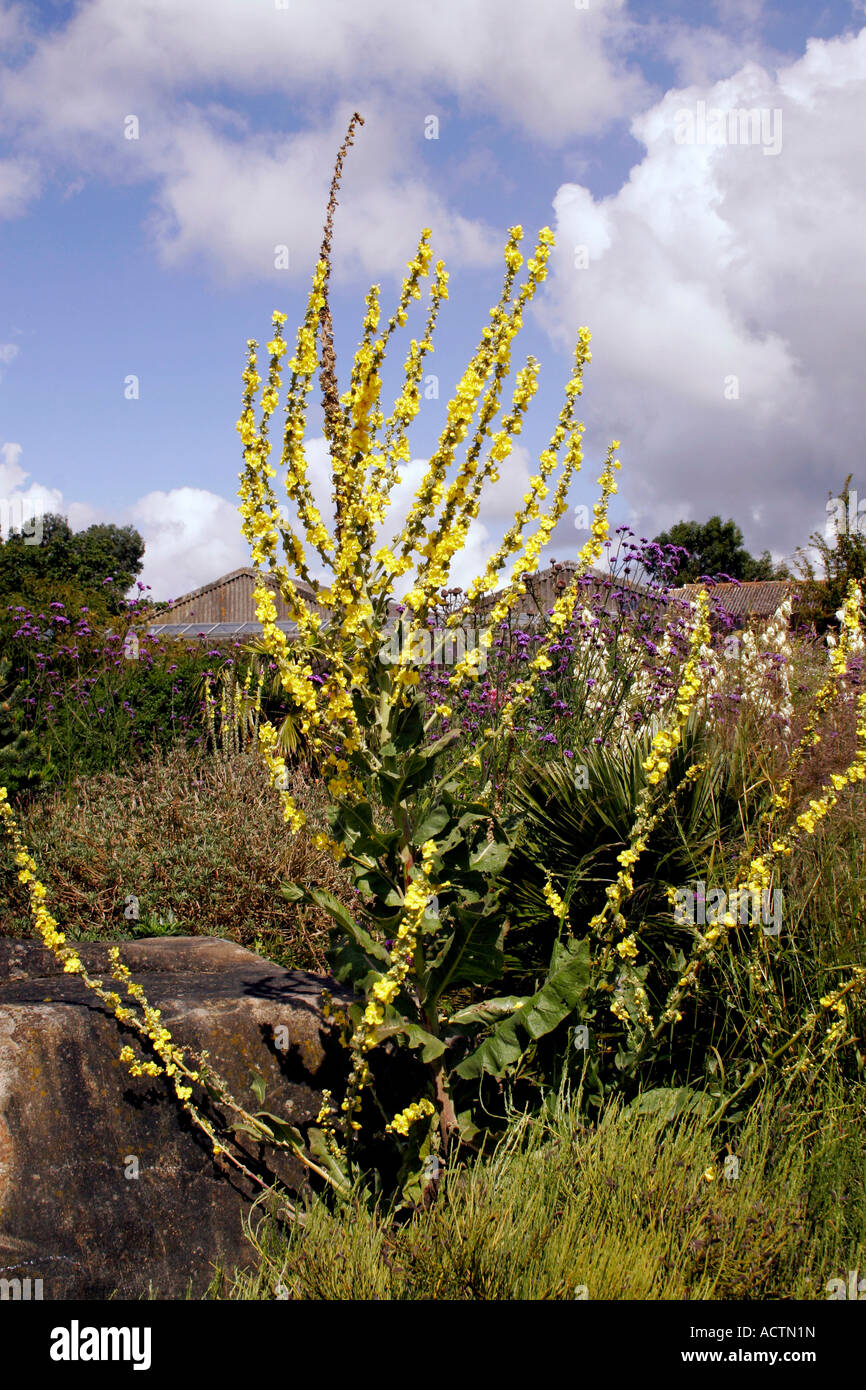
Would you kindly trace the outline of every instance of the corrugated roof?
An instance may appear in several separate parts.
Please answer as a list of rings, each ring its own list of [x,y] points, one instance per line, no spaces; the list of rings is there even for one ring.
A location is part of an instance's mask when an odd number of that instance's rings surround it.
[[[713,598],[719,601],[726,611],[735,617],[771,617],[792,591],[792,581],[778,580],[763,581],[748,581],[740,583],[723,582],[707,587]],[[670,597],[694,601],[703,586],[698,584],[689,584],[670,591]]]
[[[282,595],[277,577],[267,571],[259,571],[252,567],[241,567],[173,600],[165,612],[166,619],[174,624],[199,622],[199,626],[207,626],[217,622],[238,623],[256,621],[256,632],[261,630],[256,620],[253,590],[260,577],[275,590],[279,618],[287,620],[289,607]],[[315,588],[293,575],[292,582],[299,596],[312,608],[322,613],[328,613],[326,602],[318,600]],[[397,605],[389,600],[388,611],[392,616]],[[324,581],[321,588],[328,589],[329,585]]]
[[[168,638],[183,638],[188,639],[205,638],[224,641],[234,638],[250,639],[262,635],[262,623],[250,621],[239,622],[199,623],[192,622],[170,623],[156,623],[149,625],[146,630],[148,635]],[[297,633],[297,627],[294,622],[287,620],[278,620],[275,626],[293,638]]]
[[[193,601],[210,593],[214,590],[226,585],[242,577],[259,578],[259,573],[254,567],[248,566],[239,568],[173,600],[174,606]],[[299,579],[294,579],[294,584],[299,593],[307,597],[313,595],[314,591],[310,585]],[[265,573],[262,577],[268,582],[276,583],[276,578]]]
[[[564,561],[531,574],[526,581],[527,594],[515,604],[515,613],[526,609],[528,604],[534,603],[543,609],[553,604],[558,596],[572,584],[577,565],[576,561]],[[642,597],[655,597],[646,587],[632,580],[630,576],[616,575],[590,567],[582,577],[581,584],[588,589],[611,589],[611,595],[633,594]],[[507,585],[492,593],[484,595],[478,606],[482,612],[489,610],[500,600],[508,587]]]

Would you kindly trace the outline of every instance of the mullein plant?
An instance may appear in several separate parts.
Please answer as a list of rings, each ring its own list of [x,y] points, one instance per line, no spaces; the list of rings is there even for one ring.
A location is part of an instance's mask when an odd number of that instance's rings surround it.
[[[768,808],[747,830],[746,843],[726,894],[726,909],[702,929],[695,928],[691,959],[683,960],[656,1017],[651,1013],[644,983],[648,967],[637,967],[640,953],[636,934],[630,933],[622,910],[634,887],[632,872],[660,815],[672,805],[681,786],[701,772],[700,764],[693,765],[665,803],[652,810],[651,787],[663,779],[685,723],[700,702],[699,692],[708,684],[698,676],[698,659],[708,645],[707,596],[700,594],[692,657],[687,662],[677,701],[678,720],[673,730],[663,729],[656,735],[644,767],[648,784],[640,798],[630,842],[618,857],[621,867],[602,910],[589,925],[605,946],[593,978],[596,989],[614,991],[612,983],[602,978],[617,954],[622,963],[609,1011],[624,1024],[625,1035],[617,1065],[625,1075],[650,1062],[660,1042],[682,1022],[687,1001],[695,999],[702,976],[727,960],[728,969],[740,958],[740,946],[732,952],[736,935],[753,933],[744,957],[759,1040],[760,1061],[755,1060],[741,1084],[720,1102],[716,1114],[720,1118],[778,1062],[793,1075],[815,1062],[824,1063],[851,1039],[848,1012],[851,1001],[866,985],[866,969],[856,964],[845,967],[850,976],[820,998],[804,1019],[791,1018],[775,982],[773,956],[780,944],[756,923],[751,904],[764,903],[774,881],[774,871],[837,805],[843,791],[866,779],[866,691],[857,696],[856,752],[844,772],[835,772],[784,830],[777,829],[778,815],[792,811],[794,777],[810,750],[821,742],[820,720],[845,691],[851,655],[862,650],[862,594],[853,580],[842,612],[840,642],[831,649],[828,677],[815,695],[803,735],[793,751]],[[677,888],[667,892],[672,910],[677,902]]]
[[[331,910],[342,937],[333,954],[335,974],[362,997],[344,1009],[329,1009],[351,1053],[348,1081],[340,1103],[325,1095],[319,1122],[306,1155],[298,1131],[266,1112],[249,1113],[236,1103],[205,1060],[192,1069],[114,949],[111,972],[135,1006],[91,977],[55,922],[4,791],[0,808],[22,881],[29,885],[36,931],[67,972],[76,974],[154,1054],[149,1061],[125,1045],[120,1055],[133,1075],[166,1075],[192,1119],[250,1177],[248,1168],[219,1141],[210,1120],[192,1101],[189,1083],[200,1083],[236,1116],[239,1131],[299,1152],[310,1169],[345,1191],[365,1102],[378,1104],[369,1057],[390,1039],[417,1051],[426,1076],[419,1094],[382,1118],[381,1132],[401,1146],[403,1191],[417,1194],[422,1168],[434,1151],[476,1131],[469,1106],[457,1112],[454,1057],[445,1062],[447,1024],[468,1080],[485,1070],[476,1035],[504,1011],[454,1010],[453,994],[487,988],[503,971],[500,873],[510,852],[506,834],[484,799],[465,800],[454,768],[436,778],[452,735],[430,740],[415,648],[477,513],[484,484],[497,481],[537,387],[538,363],[531,357],[518,372],[508,407],[502,408],[514,342],[527,307],[546,275],[553,234],[544,228],[520,285],[522,229],[508,234],[502,295],[447,409],[446,425],[404,524],[389,546],[378,543],[393,489],[410,454],[407,431],[419,408],[419,385],[449,278],[441,260],[435,266],[423,338],[409,344],[403,390],[386,422],[379,404],[386,346],[431,274],[430,232],[425,229],[391,319],[382,327],[378,289],[372,288],[347,393],[338,394],[327,295],[330,237],[340,166],[358,117],[338,158],[322,251],[290,370],[282,455],[287,495],[298,517],[298,528],[284,522],[271,485],[269,427],[282,387],[283,314],[274,314],[267,380],[258,405],[257,345],[250,341],[239,430],[245,448],[240,510],[255,566],[273,575],[298,631],[291,645],[278,624],[273,588],[262,580],[254,591],[264,642],[305,745],[326,773],[332,801],[328,832],[316,836],[354,875],[360,906],[353,917],[329,895],[313,888],[309,896]],[[558,421],[510,530],[471,592],[473,600],[492,590],[510,559],[511,577],[491,619],[501,622],[526,590],[520,576],[537,568],[540,555],[567,506],[570,482],[582,463],[582,426],[574,418],[591,336],[582,328]],[[557,942],[548,977],[534,995],[510,1002],[512,1038],[499,1040],[497,1058],[520,1056],[532,1039],[551,1030],[575,1007],[587,975],[586,951],[581,943]],[[306,400],[318,366],[333,470],[334,531],[328,531],[315,504],[305,458]],[[288,772],[275,726],[260,718],[258,745],[293,832],[306,820],[288,789]],[[580,553],[578,573],[598,560],[608,531],[607,510],[619,467],[614,442],[607,451],[589,539]],[[408,573],[412,584],[403,601],[410,615],[398,661],[381,660],[394,586]],[[543,643],[505,709],[506,719],[552,662]],[[453,688],[476,678],[485,653],[475,644],[449,676]],[[557,602],[550,640],[566,625],[578,594]],[[307,605],[293,582],[293,574],[313,585],[317,606]],[[310,572],[308,551],[332,577],[327,587]],[[462,762],[481,772],[483,745]],[[561,472],[547,510],[548,481],[559,466]],[[286,895],[297,900],[306,891],[287,884]],[[288,563],[277,560],[281,539]]]
[[[319,262],[295,351],[288,360],[281,464],[292,523],[272,488],[271,427],[284,385],[284,314],[276,313],[261,374],[257,342],[249,341],[239,430],[244,448],[240,509],[254,564],[262,575],[254,594],[263,639],[308,747],[325,774],[332,802],[327,831],[315,837],[353,874],[359,902],[354,915],[315,888],[286,885],[287,896],[309,897],[332,910],[338,929],[332,958],[336,976],[361,996],[335,1019],[351,1055],[348,1085],[340,1102],[327,1098],[319,1120],[329,1156],[350,1166],[364,1116],[402,1144],[410,1190],[425,1159],[476,1129],[471,1105],[458,1098],[484,1070],[487,1053],[477,1039],[497,1013],[453,1008],[453,996],[486,988],[502,972],[501,872],[509,853],[508,838],[483,790],[496,731],[489,727],[461,761],[442,774],[442,757],[460,732],[432,735],[448,699],[431,715],[426,711],[419,669],[426,634],[487,485],[498,481],[538,386],[538,364],[531,356],[511,377],[513,343],[545,274],[554,236],[545,228],[525,263],[519,226],[508,233],[502,294],[447,408],[445,424],[405,521],[388,544],[381,540],[394,489],[411,454],[407,430],[419,411],[419,386],[449,277],[442,261],[433,262],[429,229],[423,232],[391,317],[383,324],[377,286],[367,294],[363,331],[345,393],[338,390],[328,304],[329,252],[340,167],[359,118],[355,117],[338,160]],[[583,426],[574,415],[590,353],[589,331],[581,328],[559,418],[510,529],[467,595],[468,608],[499,587],[486,630],[449,672],[452,691],[478,680],[492,629],[512,612],[567,506],[571,481],[581,466]],[[576,1005],[587,975],[586,950],[571,940],[560,941],[537,997],[513,1001],[508,1037],[493,1044],[498,1056],[520,1056],[533,1037],[554,1028]],[[379,1109],[370,1054],[389,1039],[417,1051],[427,1079],[410,1103],[395,1115]],[[306,404],[318,371],[333,478],[333,522],[329,530],[314,500],[305,452]],[[571,620],[579,593],[576,582],[556,601],[545,638],[503,703],[498,728],[506,734],[552,660],[550,650]],[[387,418],[380,402],[385,351],[427,279],[431,286],[423,335],[409,343],[401,392]],[[617,487],[616,440],[607,451],[588,540],[578,556],[576,579],[600,558],[609,531],[608,504]],[[259,748],[293,832],[306,820],[290,791],[275,728],[263,718],[259,730]],[[407,583],[399,657],[382,659],[400,581]],[[277,626],[273,578],[299,633],[292,643]],[[311,585],[316,605],[305,602],[294,579]],[[464,799],[462,778],[475,778],[478,795]],[[459,611],[445,620],[451,628],[465,620]]]
[[[242,681],[235,663],[226,667],[215,677],[209,672],[205,673],[200,686],[203,708],[203,720],[206,738],[206,745],[215,756],[226,760],[257,747],[265,674],[263,670],[258,670],[255,691],[252,687],[255,666],[251,662]]]

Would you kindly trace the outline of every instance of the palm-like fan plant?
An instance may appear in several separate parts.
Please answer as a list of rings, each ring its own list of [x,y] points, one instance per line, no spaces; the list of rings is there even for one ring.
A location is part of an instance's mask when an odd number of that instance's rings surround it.
[[[587,754],[580,777],[566,762],[524,759],[516,771],[512,797],[519,844],[507,867],[510,927],[506,945],[512,968],[521,972],[537,969],[548,957],[558,926],[543,894],[548,877],[568,906],[568,923],[575,936],[585,936],[589,921],[604,902],[605,888],[615,880],[619,868],[616,857],[628,843],[639,795],[645,784],[643,768],[654,731],[648,727],[624,750],[596,749]],[[681,787],[671,808],[649,835],[647,847],[633,870],[635,890],[626,910],[630,923],[641,927],[648,949],[668,951],[675,935],[666,887],[683,887],[696,879],[709,880],[742,841],[746,803],[750,801],[748,819],[761,810],[769,790],[746,781],[741,754],[710,745],[698,720],[693,717],[671,762],[668,786],[676,787],[694,763],[704,764],[701,774]]]

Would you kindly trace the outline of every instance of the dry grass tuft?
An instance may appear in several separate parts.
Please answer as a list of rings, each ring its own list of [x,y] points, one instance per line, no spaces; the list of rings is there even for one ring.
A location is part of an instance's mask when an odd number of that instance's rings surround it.
[[[329,918],[316,907],[298,908],[279,895],[281,881],[316,882],[348,903],[353,900],[352,889],[329,855],[312,845],[312,832],[323,824],[325,790],[299,770],[294,773],[293,794],[310,816],[310,830],[292,838],[283,822],[280,805],[254,753],[221,760],[177,747],[133,772],[114,772],[76,780],[68,790],[34,802],[22,812],[22,830],[50,893],[51,910],[71,936],[108,938],[165,933],[220,936],[257,950],[290,967],[324,972]],[[0,888],[7,905],[2,931],[8,936],[32,934],[24,894],[8,862],[0,868]],[[138,899],[138,921],[125,916],[131,895]]]

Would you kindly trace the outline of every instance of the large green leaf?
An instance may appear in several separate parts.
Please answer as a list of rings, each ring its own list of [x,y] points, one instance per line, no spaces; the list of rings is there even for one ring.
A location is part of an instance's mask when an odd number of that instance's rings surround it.
[[[279,891],[282,897],[291,902],[300,903],[308,900],[308,892],[306,888],[294,882],[286,882],[280,885]]]
[[[424,720],[422,706],[420,701],[415,701],[412,705],[397,709],[397,727],[392,734],[392,744],[398,753],[403,753],[423,747],[424,739]]]
[[[424,787],[434,774],[436,769],[435,759],[424,752],[419,752],[409,756],[403,765],[402,776],[399,781],[395,795],[395,802],[399,803],[414,795]]]
[[[378,1029],[378,1038],[383,1040],[390,1036],[403,1035],[407,1037],[410,1047],[414,1049],[422,1048],[421,1057],[423,1062],[430,1062],[441,1056],[445,1049],[445,1044],[443,1040],[434,1036],[420,1026],[405,1019],[401,1019],[395,1023],[387,1022]]]
[[[367,954],[354,942],[334,933],[328,953],[328,960],[334,976],[340,984],[347,986],[357,993],[363,993],[377,979],[381,977],[382,971],[373,964]]]
[[[504,968],[504,957],[501,947],[502,924],[497,914],[488,914],[483,906],[473,904],[452,908],[453,932],[447,950],[441,951],[436,961],[428,971],[423,983],[424,1000],[428,1007],[435,1003],[445,991],[459,984],[485,985],[499,979]]]
[[[388,961],[389,957],[385,948],[374,940],[372,936],[356,923],[346,907],[332,894],[326,890],[314,886],[307,889],[307,895],[310,900],[325,910],[362,950],[377,960]]]
[[[362,858],[373,867],[379,858],[389,853],[399,842],[399,835],[395,832],[386,833],[379,830],[373,823],[372,810],[368,803],[362,802],[355,805],[342,807],[339,821],[336,827],[337,837],[343,840],[353,857]]]
[[[444,734],[426,749],[427,757],[434,759],[447,748],[457,741],[462,735],[462,730],[457,729],[453,729]]]
[[[420,845],[440,835],[451,818],[449,810],[445,806],[439,805],[430,810],[420,825],[413,830],[413,843]]]
[[[375,905],[398,908],[402,907],[403,895],[390,880],[385,877],[377,868],[373,867],[362,871],[356,871],[354,879],[355,887],[375,900]]]
[[[659,1087],[640,1094],[628,1107],[629,1111],[644,1115],[655,1114],[666,1120],[671,1120],[686,1114],[708,1115],[719,1101],[709,1093],[686,1086],[680,1087]]]
[[[465,1079],[479,1077],[486,1070],[499,1080],[522,1056],[531,1042],[553,1031],[582,1001],[590,983],[590,959],[589,938],[557,944],[549,976],[540,990],[524,1002],[516,1012],[494,1028],[492,1032],[473,1053],[457,1066],[456,1072]]]
[[[331,1152],[328,1146],[327,1138],[322,1130],[316,1127],[310,1127],[307,1132],[307,1136],[310,1153],[320,1166],[328,1173],[333,1185],[340,1194],[348,1197],[351,1193],[351,1186],[345,1167]]]
[[[492,1024],[512,1014],[526,1002],[526,996],[517,996],[511,995],[484,1001],[460,1010],[449,1018],[449,1025],[463,1026],[474,1023]]]
[[[285,1119],[264,1110],[258,1110],[254,1117],[267,1128],[276,1141],[288,1144],[297,1149],[304,1152],[304,1141],[300,1130]]]
[[[470,855],[470,865],[473,870],[480,871],[489,876],[496,876],[502,873],[511,853],[510,848],[506,842],[493,840],[485,843],[476,851]]]

